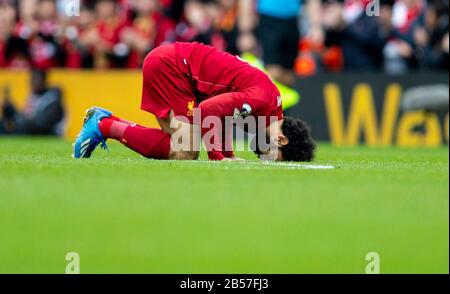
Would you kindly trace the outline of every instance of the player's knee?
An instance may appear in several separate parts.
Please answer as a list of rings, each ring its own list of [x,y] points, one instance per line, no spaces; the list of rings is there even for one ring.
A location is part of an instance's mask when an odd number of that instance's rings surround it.
[[[169,156],[170,159],[179,160],[197,160],[199,156],[199,152],[197,151],[178,151],[176,152],[171,152]]]

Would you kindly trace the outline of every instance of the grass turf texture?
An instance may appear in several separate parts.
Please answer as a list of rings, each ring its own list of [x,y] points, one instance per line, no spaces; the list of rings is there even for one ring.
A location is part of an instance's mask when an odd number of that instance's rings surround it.
[[[449,273],[449,169],[448,149],[337,148],[322,144],[319,148],[316,164],[334,164],[340,168],[329,170],[312,170],[230,163],[200,163],[147,160],[114,143],[110,144],[111,153],[97,150],[91,160],[72,160],[70,142],[41,138],[0,138],[0,273],[64,273],[66,252],[73,251],[80,253],[81,273],[365,273],[365,255],[373,250],[380,254],[381,273]],[[251,153],[239,154],[255,160]]]

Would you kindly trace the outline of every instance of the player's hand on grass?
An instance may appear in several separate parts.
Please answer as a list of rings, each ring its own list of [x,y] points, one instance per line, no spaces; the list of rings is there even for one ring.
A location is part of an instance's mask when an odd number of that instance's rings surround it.
[[[237,157],[235,157],[231,158],[235,161],[242,161],[240,162],[245,161],[247,161],[245,159]]]
[[[246,160],[238,157],[226,157],[221,160],[222,161],[244,161]]]

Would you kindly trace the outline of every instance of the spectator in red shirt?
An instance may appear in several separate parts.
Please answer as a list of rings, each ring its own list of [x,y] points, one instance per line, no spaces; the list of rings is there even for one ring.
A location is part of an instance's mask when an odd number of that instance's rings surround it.
[[[95,8],[97,20],[96,29],[92,34],[93,39],[97,39],[95,44],[94,63],[96,68],[121,67],[125,67],[129,53],[129,49],[127,45],[120,42],[120,37],[122,30],[127,26],[127,20],[120,17],[119,14],[119,7],[117,2],[112,0],[97,0]]]
[[[152,49],[162,44],[175,41],[175,26],[174,22],[164,15],[161,11],[162,8],[160,0],[136,0],[134,3],[133,9],[136,15],[132,21],[131,25],[123,30],[120,37],[121,41],[127,45],[131,50],[129,58],[128,67],[135,68],[141,65],[146,54]]]
[[[72,19],[75,21],[65,28],[64,36],[65,62],[66,67],[71,68],[93,68],[93,56],[95,45],[97,41],[98,35],[96,31],[95,14],[93,7],[84,5],[80,9],[80,16]]]
[[[17,20],[18,16],[18,12],[12,1],[3,1],[0,5],[0,67],[19,68],[27,68],[31,67],[31,62],[27,40],[26,38],[29,34],[20,35],[18,29],[20,24]]]
[[[224,51],[226,46],[225,40],[218,26],[217,27],[218,5],[214,1],[208,0],[187,0],[184,8],[185,20],[180,22],[177,26],[176,31],[178,41],[187,42],[200,42],[214,47],[220,50]]]
[[[33,23],[31,29],[34,30],[29,41],[29,45],[32,62],[34,68],[45,70],[54,67],[61,65],[62,51],[57,39],[60,26],[57,17],[55,2],[54,0],[39,0],[36,11],[36,15]]]
[[[0,2],[0,67],[4,67],[8,66],[8,61],[6,57],[6,52],[9,39],[13,31],[17,14],[14,6],[8,2],[4,3]]]

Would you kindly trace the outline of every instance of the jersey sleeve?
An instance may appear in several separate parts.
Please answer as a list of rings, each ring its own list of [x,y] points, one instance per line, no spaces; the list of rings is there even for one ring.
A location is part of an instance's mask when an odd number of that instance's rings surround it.
[[[223,121],[226,116],[232,116],[234,111],[235,105],[232,93],[228,93],[219,95],[203,101],[198,106],[201,111],[201,121],[202,125],[201,128],[202,136],[208,151],[208,156],[210,160],[221,160],[225,158],[223,151],[222,137],[223,135],[222,129]],[[220,126],[217,124],[220,123]]]
[[[208,151],[208,156],[210,160],[221,160],[227,157],[232,157],[234,153],[224,150],[230,150],[232,143],[232,139],[230,138],[230,134],[226,134],[223,128],[225,117],[233,117],[236,111],[240,111],[244,110],[248,111],[248,115],[258,116],[260,115],[268,117],[271,113],[268,104],[267,104],[256,99],[251,99],[239,92],[232,92],[219,95],[203,101],[198,106],[201,111],[201,125],[202,136]]]

